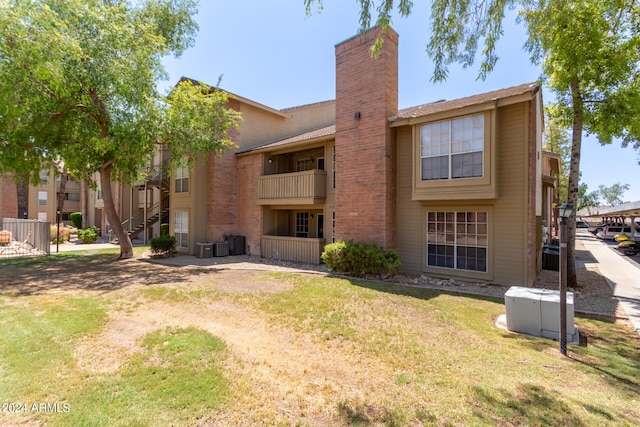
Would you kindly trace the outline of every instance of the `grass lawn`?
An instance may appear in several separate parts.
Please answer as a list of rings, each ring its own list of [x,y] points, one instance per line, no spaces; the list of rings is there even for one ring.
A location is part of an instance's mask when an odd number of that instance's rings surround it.
[[[640,425],[640,339],[623,324],[577,316],[576,325],[590,337],[587,347],[569,346],[569,357],[560,356],[557,342],[513,333],[496,328],[493,321],[506,310],[502,300],[450,294],[428,290],[313,275],[169,267],[136,260],[112,261],[114,251],[102,253],[68,252],[37,259],[0,260],[0,425],[103,426],[214,425],[342,425],[607,426]]]

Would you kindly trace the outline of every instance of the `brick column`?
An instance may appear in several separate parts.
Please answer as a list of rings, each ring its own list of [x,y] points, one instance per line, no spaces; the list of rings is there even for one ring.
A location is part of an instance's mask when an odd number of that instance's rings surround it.
[[[336,45],[336,231],[336,239],[373,242],[388,248],[396,247],[396,153],[395,134],[388,125],[388,118],[398,114],[398,34],[391,29],[384,31],[377,27]],[[370,49],[379,35],[383,41],[383,48],[377,60],[372,57]]]

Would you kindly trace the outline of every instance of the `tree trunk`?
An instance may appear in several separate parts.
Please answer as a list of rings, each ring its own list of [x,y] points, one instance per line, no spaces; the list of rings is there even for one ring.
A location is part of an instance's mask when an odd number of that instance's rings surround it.
[[[23,219],[28,219],[27,191],[27,182],[25,178],[21,177],[16,185],[17,187],[18,218]]]
[[[80,182],[80,202],[82,218],[82,222],[81,226],[83,230],[89,227],[88,222],[88,189],[86,176],[83,176]]]
[[[576,218],[576,212],[580,173],[580,160],[583,125],[583,100],[577,76],[574,76],[571,83],[571,89],[573,108],[572,141],[570,169],[568,185],[568,201],[574,208],[573,212],[567,223],[568,237],[567,247],[568,251],[567,266],[567,283],[568,287],[576,288],[578,284],[577,279],[575,256]]]
[[[133,256],[132,242],[129,236],[125,231],[123,227],[119,216],[116,210],[111,185],[111,174],[112,168],[111,164],[105,164],[100,170],[100,180],[105,213],[111,229],[115,232],[120,248],[120,259],[132,258]]]
[[[68,172],[62,171],[60,178],[60,184],[57,192],[56,223],[60,222],[61,215],[63,211],[64,203],[64,198],[66,190],[66,184],[68,180]]]

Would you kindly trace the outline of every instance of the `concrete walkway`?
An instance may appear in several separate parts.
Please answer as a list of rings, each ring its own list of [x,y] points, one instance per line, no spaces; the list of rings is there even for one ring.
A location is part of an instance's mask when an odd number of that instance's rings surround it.
[[[595,260],[595,265],[612,289],[614,294],[623,307],[636,331],[640,334],[640,255],[630,256],[623,255],[617,248],[615,242],[598,239],[593,234],[580,229],[575,237],[584,244],[585,249],[589,251]],[[593,263],[585,261],[585,266]]]

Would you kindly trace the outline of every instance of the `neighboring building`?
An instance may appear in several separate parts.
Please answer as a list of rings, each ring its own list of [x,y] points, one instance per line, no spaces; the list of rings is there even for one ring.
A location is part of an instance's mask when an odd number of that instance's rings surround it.
[[[403,272],[522,285],[532,284],[539,269],[542,244],[542,220],[550,220],[553,183],[543,176],[542,128],[543,118],[541,91],[537,83],[527,84],[456,100],[439,102],[398,110],[398,35],[392,30],[373,29],[336,45],[336,100],[282,110],[276,110],[233,94],[229,106],[244,114],[240,128],[231,135],[239,148],[224,155],[203,155],[191,170],[180,168],[172,175],[170,233],[177,236],[179,251],[195,255],[197,243],[223,241],[225,236],[242,235],[247,253],[270,258],[317,263],[324,245],[337,239],[367,241],[399,250]],[[379,35],[385,40],[380,58],[371,58],[370,47]]]
[[[18,215],[18,192],[16,183],[6,176],[0,176],[0,218],[16,218]]]

